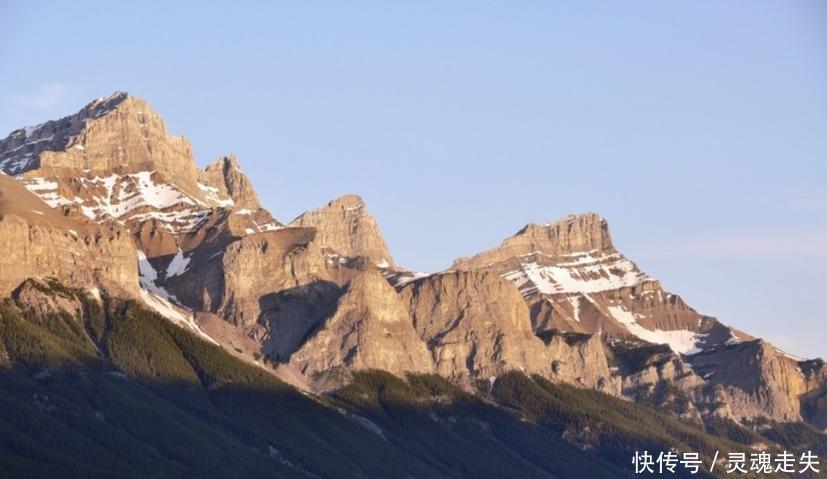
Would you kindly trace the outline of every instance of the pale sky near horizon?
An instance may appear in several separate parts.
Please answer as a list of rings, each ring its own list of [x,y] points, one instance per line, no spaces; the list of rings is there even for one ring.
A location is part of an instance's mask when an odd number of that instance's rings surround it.
[[[348,192],[360,194],[378,220],[397,263],[423,272],[444,269],[455,258],[491,248],[529,222],[547,222],[575,212],[598,211],[608,219],[617,248],[695,308],[801,356],[827,356],[827,9],[827,1],[667,2],[251,2],[243,6],[161,2],[0,2],[0,134],[72,113],[94,98],[124,90],[146,99],[166,120],[170,132],[188,137],[201,167],[223,154],[235,152],[266,207],[282,222]]]

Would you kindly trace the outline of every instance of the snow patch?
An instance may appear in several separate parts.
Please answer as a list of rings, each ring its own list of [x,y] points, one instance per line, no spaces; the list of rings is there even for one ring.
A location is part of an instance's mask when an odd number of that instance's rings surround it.
[[[617,254],[605,256],[595,256],[591,254],[576,255],[576,260],[547,266],[540,265],[535,261],[521,263],[520,269],[503,274],[503,277],[515,283],[525,298],[539,292],[543,294],[566,293],[590,293],[614,290],[625,287],[632,287],[651,279],[648,275],[639,271],[632,262]],[[534,256],[539,253],[533,253],[525,256]]]
[[[101,296],[100,291],[98,287],[93,287],[89,289],[89,291],[90,295],[95,299],[99,301],[101,301]]]
[[[731,345],[738,344],[742,342],[735,334],[731,329],[729,332],[730,336],[730,338],[723,344],[727,345]]]
[[[199,327],[190,312],[181,306],[177,306],[178,302],[176,297],[154,282],[158,279],[158,273],[151,264],[143,251],[138,250],[139,275],[140,283],[142,288],[140,292],[141,297],[147,305],[158,313],[177,325],[194,332],[204,339],[214,344],[219,344]]]
[[[84,215],[95,221],[104,221],[111,218],[123,222],[129,220],[143,221],[149,219],[156,219],[163,223],[165,228],[172,233],[179,233],[191,231],[208,219],[211,213],[206,204],[188,195],[173,185],[165,183],[156,183],[152,177],[155,172],[145,171],[132,174],[120,175],[115,174],[105,177],[89,176],[79,178],[83,193],[88,199],[76,197],[68,198],[61,196],[58,183],[42,178],[34,178],[23,180],[23,184],[51,207],[76,204]]]
[[[578,296],[568,297],[568,299],[572,307],[572,320],[578,322],[580,321],[579,316],[580,299]]]
[[[637,319],[635,315],[625,309],[621,306],[608,306],[609,312],[617,321],[625,326],[630,333],[641,339],[654,344],[667,344],[674,352],[685,355],[695,354],[701,351],[697,343],[708,334],[701,334],[687,330],[650,330],[637,323]]]
[[[40,128],[46,123],[40,123],[40,124],[33,126],[27,126],[22,129],[27,140],[30,137],[35,133],[40,130]]]
[[[228,197],[223,199],[220,195],[220,192],[218,188],[206,185],[199,182],[197,185],[200,190],[204,193],[207,200],[213,203],[218,206],[223,207],[229,207],[234,206],[234,200]]]
[[[802,358],[786,352],[781,350],[782,349],[774,348],[777,352],[788,358],[794,360],[792,361],[799,362],[804,361],[806,360]]]
[[[166,278],[168,278],[179,275],[185,273],[188,267],[190,262],[190,258],[185,258],[180,248],[167,267],[166,274]]]
[[[265,231],[274,231],[279,230],[285,228],[275,223],[268,223],[261,225],[260,225],[256,223],[255,224],[260,232]]]
[[[417,280],[423,278],[427,277],[432,275],[430,273],[418,272],[412,272],[410,273],[404,273],[398,277],[396,281],[393,285],[395,287],[400,287]]]
[[[58,183],[54,181],[49,181],[42,177],[35,177],[27,180],[25,183],[26,188],[35,193],[40,191],[47,190],[56,190],[58,187]]]

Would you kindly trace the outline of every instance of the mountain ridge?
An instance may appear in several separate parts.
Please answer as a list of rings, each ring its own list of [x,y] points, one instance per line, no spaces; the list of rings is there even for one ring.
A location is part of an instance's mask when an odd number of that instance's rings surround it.
[[[9,245],[36,230],[37,248],[24,250],[13,261],[24,266],[1,273],[9,292],[29,276],[48,277],[140,301],[174,323],[221,345],[230,353],[302,388],[323,392],[344,386],[361,370],[384,366],[397,375],[437,372],[469,391],[514,369],[635,401],[654,401],[657,406],[674,407],[676,416],[702,422],[719,416],[742,421],[764,418],[781,421],[807,420],[822,427],[827,410],[827,368],[822,363],[793,360],[763,347],[759,366],[747,362],[753,338],[697,312],[614,248],[607,220],[596,213],[574,214],[551,223],[526,225],[494,248],[454,261],[450,269],[427,276],[396,266],[378,224],[358,195],[344,195],[283,225],[263,207],[234,155],[224,156],[200,170],[185,139],[169,134],[163,121],[144,100],[122,92],[91,102],[75,114],[28,129],[17,129],[0,143],[0,167],[6,173],[0,187],[25,201],[42,201],[0,225],[13,225],[0,238]],[[64,247],[72,236],[66,223],[90,225],[106,234],[83,232],[83,249]],[[73,252],[71,262],[46,252],[55,245]],[[118,248],[120,268],[107,259]],[[48,215],[27,211],[46,207]]]

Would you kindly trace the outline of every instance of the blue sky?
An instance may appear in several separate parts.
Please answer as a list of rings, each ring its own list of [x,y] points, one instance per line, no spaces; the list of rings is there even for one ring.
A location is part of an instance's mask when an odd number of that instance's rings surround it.
[[[164,2],[3,2],[0,6],[0,134],[73,112],[93,98],[124,89],[149,101],[167,121],[170,130],[191,140],[200,166],[230,151],[236,153],[266,206],[283,222],[348,191],[360,194],[379,221],[397,262],[417,270],[434,271],[448,266],[453,259],[493,246],[528,222],[548,222],[570,213],[596,211],[608,218],[617,247],[699,310],[771,341],[797,355],[827,356],[827,315],[824,300],[827,282],[827,3],[820,1],[754,1],[622,2],[247,2],[244,7]]]

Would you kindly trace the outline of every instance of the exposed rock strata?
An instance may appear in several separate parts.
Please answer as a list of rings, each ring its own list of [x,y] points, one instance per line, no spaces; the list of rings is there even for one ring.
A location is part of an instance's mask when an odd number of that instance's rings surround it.
[[[450,271],[432,275],[416,274],[395,266],[378,226],[359,196],[346,195],[283,226],[264,209],[234,156],[223,157],[199,171],[187,140],[168,133],[162,119],[144,101],[124,93],[93,101],[73,116],[16,131],[0,142],[0,170],[15,177],[0,176],[0,245],[6,253],[0,260],[0,293],[27,305],[39,283],[27,277],[56,278],[71,285],[122,296],[141,297],[175,322],[202,334],[196,323],[204,324],[218,342],[246,359],[277,367],[292,383],[322,389],[342,384],[353,370],[377,367],[396,373],[434,371],[470,388],[514,369],[651,404],[693,422],[707,416],[747,419],[806,420],[819,427],[827,427],[827,369],[822,361],[798,361],[691,308],[614,248],[606,220],[593,212],[542,225],[530,224],[496,248],[455,262]],[[73,304],[28,305],[68,313]]]
[[[102,286],[120,291],[124,294],[135,295],[138,290],[138,278],[136,254],[132,241],[127,232],[119,228],[80,222],[62,216],[43,203],[14,180],[6,176],[0,176],[0,252],[0,294],[7,295],[23,281],[31,277],[53,277],[67,283],[80,287]]]
[[[340,370],[355,370],[377,368],[386,370],[399,375],[408,372],[433,372],[433,363],[430,353],[413,328],[408,311],[399,295],[376,270],[368,270],[354,276],[347,286],[337,305],[335,314],[321,325],[317,331],[291,356],[289,364],[307,375],[325,377]]]
[[[322,208],[304,213],[291,222],[290,226],[311,227],[317,229],[320,243],[323,248],[327,248],[344,257],[367,257],[377,265],[386,266],[392,265],[393,261],[376,222],[367,212],[365,204],[360,197],[353,195],[346,195],[332,201]]]

